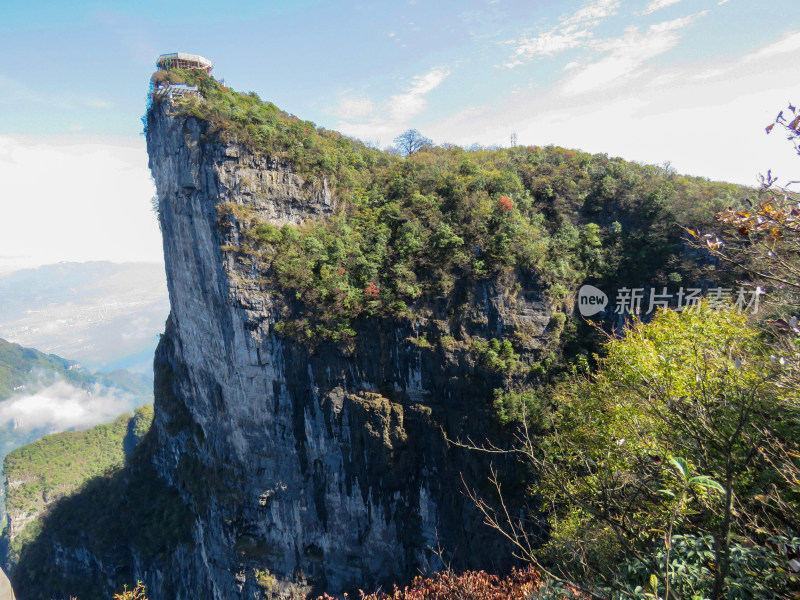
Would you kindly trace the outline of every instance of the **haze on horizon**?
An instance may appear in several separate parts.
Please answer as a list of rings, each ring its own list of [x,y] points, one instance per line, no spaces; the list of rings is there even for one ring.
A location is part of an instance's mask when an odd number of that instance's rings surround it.
[[[800,102],[800,86],[793,61],[800,49],[800,17],[792,0],[569,0],[535,3],[522,0],[359,2],[322,3],[317,0],[240,2],[232,12],[210,2],[66,4],[50,1],[4,5],[0,22],[0,56],[16,58],[0,62],[0,161],[4,216],[0,230],[0,272],[61,261],[162,261],[161,239],[150,201],[154,193],[141,132],[148,80],[158,54],[178,50],[203,54],[216,62],[214,74],[239,91],[250,91],[322,126],[386,147],[404,129],[415,128],[438,143],[508,145],[512,132],[520,145],[557,145],[657,164],[670,163],[678,172],[751,185],[769,168],[784,181],[798,178],[797,157],[781,135],[766,136],[763,129],[789,101]]]

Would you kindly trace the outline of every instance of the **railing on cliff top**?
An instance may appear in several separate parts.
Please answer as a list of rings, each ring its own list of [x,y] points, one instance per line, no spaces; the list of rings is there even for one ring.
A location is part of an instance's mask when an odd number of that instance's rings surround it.
[[[170,98],[190,96],[200,97],[200,92],[197,86],[192,86],[185,84],[169,84],[165,85],[160,85],[151,90],[150,95],[154,98]]]

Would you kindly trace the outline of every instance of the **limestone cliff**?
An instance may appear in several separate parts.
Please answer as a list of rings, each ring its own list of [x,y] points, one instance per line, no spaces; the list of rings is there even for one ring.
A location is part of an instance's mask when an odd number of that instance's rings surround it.
[[[336,211],[336,199],[324,181],[309,183],[291,166],[216,137],[204,120],[172,114],[170,102],[155,103],[147,116],[147,145],[156,184],[172,315],[155,357],[155,418],[147,448],[137,458],[150,463],[162,485],[177,492],[188,515],[183,536],[160,541],[158,553],[143,553],[122,539],[106,556],[79,541],[51,538],[58,567],[74,581],[88,577],[103,594],[141,578],[151,599],[227,599],[317,591],[338,592],[399,582],[446,559],[457,567],[502,568],[510,563],[509,549],[483,522],[463,491],[462,475],[471,486],[485,486],[489,458],[449,445],[444,437],[482,439],[494,427],[490,413],[492,390],[503,385],[502,376],[479,366],[465,350],[415,343],[421,336],[466,332],[486,338],[506,337],[523,328],[534,347],[548,345],[552,306],[530,281],[516,286],[461,282],[460,312],[447,297],[419,305],[414,319],[364,319],[354,322],[355,342],[346,351],[332,342],[309,346],[277,334],[274,326],[303,300],[266,285],[255,265],[236,252],[241,232],[238,226],[221,227],[217,206],[225,201],[245,206],[273,224],[297,223]],[[39,589],[22,598],[55,593]]]
[[[459,474],[477,460],[446,445],[440,427],[455,437],[487,429],[492,381],[476,381],[469,367],[455,359],[415,345],[411,341],[434,323],[365,321],[357,325],[356,349],[347,355],[332,345],[313,349],[274,335],[274,326],[290,303],[279,290],[264,289],[248,264],[220,248],[238,246],[237,229],[220,229],[216,205],[226,201],[245,205],[273,223],[299,223],[308,217],[330,213],[335,205],[325,185],[307,185],[289,164],[280,164],[232,145],[206,142],[202,121],[170,116],[167,103],[151,110],[148,143],[152,170],[157,185],[172,312],[170,324],[156,360],[162,387],[169,371],[171,405],[158,398],[159,472],[183,491],[198,514],[197,543],[209,589],[217,589],[220,597],[233,597],[234,588],[251,585],[253,571],[267,568],[280,580],[300,579],[332,591],[389,582],[412,574],[437,558],[431,552],[441,544],[460,564],[490,564],[493,546],[501,562],[507,560],[462,493]],[[509,312],[510,298],[486,285],[474,294],[479,323],[462,324],[486,329],[487,338],[521,319],[543,331],[550,319],[549,307],[534,293]],[[431,306],[431,322],[442,316]]]

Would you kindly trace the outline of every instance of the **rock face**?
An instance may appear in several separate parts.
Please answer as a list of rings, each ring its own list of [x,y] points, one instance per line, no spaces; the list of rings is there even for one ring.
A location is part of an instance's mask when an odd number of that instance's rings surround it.
[[[267,569],[280,580],[304,581],[321,590],[337,591],[395,581],[436,563],[439,544],[461,564],[490,564],[490,549],[495,548],[500,563],[508,559],[463,494],[459,472],[485,477],[469,468],[477,459],[445,444],[440,425],[454,437],[487,428],[486,400],[491,397],[490,382],[477,382],[455,357],[438,356],[410,342],[427,323],[360,322],[355,350],[346,356],[334,346],[311,349],[275,335],[273,329],[287,303],[281,292],[261,288],[247,263],[219,249],[238,245],[237,229],[220,231],[216,204],[226,201],[243,205],[274,224],[299,223],[310,217],[328,215],[335,207],[326,186],[310,186],[286,164],[278,164],[230,145],[204,143],[204,122],[170,117],[164,103],[150,112],[148,147],[157,188],[172,311],[170,325],[157,357],[160,380],[170,379],[173,407],[157,404],[160,471],[167,480],[187,473],[175,483],[186,492],[199,516],[196,540],[210,590],[224,598],[237,596],[236,587],[252,586],[255,571]],[[483,329],[490,338],[522,322],[544,334],[551,308],[534,292],[516,302],[487,286],[474,292],[476,321],[461,326]]]
[[[154,105],[148,115],[147,142],[159,200],[171,313],[155,359],[155,418],[151,434],[152,460],[159,477],[178,492],[192,513],[191,542],[179,544],[149,564],[134,555],[127,576],[146,581],[149,598],[227,599],[328,591],[337,592],[400,582],[445,560],[457,567],[502,568],[509,565],[510,551],[482,519],[463,492],[464,485],[485,486],[489,458],[451,445],[443,437],[483,439],[493,426],[490,414],[492,390],[503,385],[501,376],[476,365],[468,352],[413,342],[422,335],[464,334],[506,338],[524,329],[535,345],[547,345],[552,307],[532,286],[463,283],[459,299],[464,309],[453,318],[453,301],[445,298],[418,309],[424,316],[412,321],[369,319],[354,323],[356,342],[346,352],[332,343],[309,347],[276,334],[274,326],[297,300],[263,285],[254,266],[235,252],[241,231],[219,226],[218,203],[238,203],[275,224],[294,223],[335,211],[335,202],[325,184],[309,185],[291,167],[209,136],[204,120],[171,115],[167,102]],[[98,569],[106,562],[75,556],[61,559],[67,570]],[[106,578],[121,585],[119,570]],[[499,457],[500,468],[514,459]]]

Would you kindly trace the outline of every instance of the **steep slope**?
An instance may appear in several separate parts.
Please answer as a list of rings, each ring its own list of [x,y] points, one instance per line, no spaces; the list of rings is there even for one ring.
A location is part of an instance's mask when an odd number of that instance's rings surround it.
[[[505,568],[511,563],[508,546],[487,526],[463,491],[465,485],[485,489],[491,462],[507,477],[509,492],[524,490],[524,475],[513,472],[513,456],[477,454],[448,443],[446,438],[509,441],[494,405],[500,391],[545,382],[571,307],[570,292],[584,276],[616,278],[656,264],[658,277],[681,278],[679,234],[659,222],[677,183],[666,173],[560,149],[483,153],[483,167],[462,150],[438,149],[411,159],[392,158],[287,115],[251,96],[240,96],[208,81],[205,100],[155,101],[147,114],[148,151],[158,194],[171,313],[155,357],[155,415],[152,430],[129,465],[105,484],[101,482],[55,506],[36,541],[23,550],[11,577],[21,599],[79,595],[83,599],[106,597],[126,583],[144,580],[151,598],[233,598],[366,588],[398,581],[448,560],[454,567]],[[709,203],[726,201],[733,190],[699,183]],[[622,264],[622,242],[629,242],[630,263]],[[136,503],[145,488],[153,505]],[[427,167],[445,164],[438,179]],[[677,197],[696,209],[688,193]],[[341,249],[323,253],[325,242]]]

